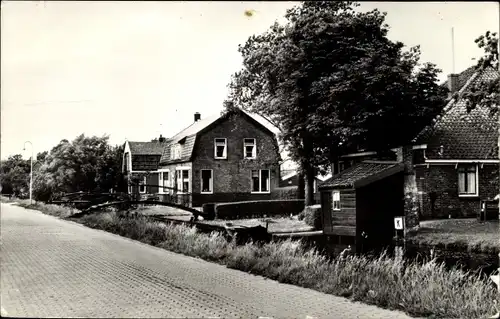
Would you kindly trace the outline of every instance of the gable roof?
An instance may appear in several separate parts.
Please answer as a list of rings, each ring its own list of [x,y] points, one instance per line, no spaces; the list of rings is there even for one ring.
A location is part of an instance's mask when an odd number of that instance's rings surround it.
[[[427,144],[426,155],[428,159],[498,159],[498,118],[490,116],[489,109],[483,106],[478,106],[468,114],[466,110],[466,100],[459,98],[450,100],[443,110],[442,116],[438,117],[434,123],[421,131],[413,141],[416,144]],[[460,88],[459,96],[473,85],[481,81],[492,80],[499,76],[498,70],[490,69],[480,71],[476,71],[470,76],[470,68],[461,73],[462,81],[467,75],[469,77],[465,84]]]
[[[180,162],[185,162],[190,160],[192,156],[197,135],[211,126],[226,118],[225,115],[218,114],[202,119],[195,122],[169,139],[169,143],[166,144],[161,155],[160,164]],[[271,128],[263,122],[263,120],[256,116],[256,115],[240,109],[235,110],[238,111],[256,124],[272,134],[275,134]],[[181,156],[179,159],[172,160],[170,155],[172,146],[177,143],[183,144]]]
[[[132,155],[161,155],[163,151],[163,148],[167,145],[168,141],[162,142],[134,142],[130,141],[128,142]]]
[[[402,172],[404,168],[404,164],[398,162],[378,161],[363,161],[331,177],[331,178],[320,184],[320,189],[331,188],[358,188],[369,184],[399,172]]]

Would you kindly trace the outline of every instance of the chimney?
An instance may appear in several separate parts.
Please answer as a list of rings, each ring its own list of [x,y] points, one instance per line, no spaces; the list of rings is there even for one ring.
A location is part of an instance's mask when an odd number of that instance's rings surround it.
[[[194,115],[194,121],[196,122],[200,120],[201,118],[201,116],[199,112],[196,112]]]
[[[164,141],[166,140],[160,133],[160,136],[158,140],[160,143],[166,142]]]
[[[455,92],[456,93],[459,90],[458,85],[458,74],[449,74],[448,77],[448,83],[447,81],[449,93],[449,98],[451,98]]]

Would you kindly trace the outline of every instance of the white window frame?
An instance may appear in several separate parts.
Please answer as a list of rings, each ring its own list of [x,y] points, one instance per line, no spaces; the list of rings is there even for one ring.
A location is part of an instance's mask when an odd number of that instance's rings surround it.
[[[243,158],[246,159],[256,159],[257,155],[257,147],[256,138],[244,138],[243,141]],[[246,147],[249,146],[253,146],[252,156],[251,157],[247,157],[246,154]],[[246,140],[253,140],[253,143],[247,143]]]
[[[165,170],[163,171],[159,171],[159,193],[161,194],[170,193],[170,189],[167,189],[165,192],[164,186],[171,187],[170,176],[170,172],[169,170]],[[165,181],[167,182],[167,185],[165,185]],[[165,179],[165,173],[167,178]]]
[[[214,141],[214,158],[217,159],[227,159],[227,138],[215,138]],[[222,157],[218,157],[217,154],[217,149],[218,143],[217,145],[217,140],[224,140],[224,148],[223,155]]]
[[[139,183],[139,193],[141,194],[145,194],[146,192],[147,177],[145,176],[143,176],[143,181]],[[142,192],[141,190],[141,186],[142,187],[144,188]]]
[[[203,194],[213,194],[213,180],[214,182],[213,170],[211,169],[201,169],[200,172],[200,193]],[[210,171],[211,175],[209,182],[209,186],[210,190],[207,192],[203,191],[203,171]]]
[[[176,183],[177,187],[177,193],[180,194],[184,194],[191,193],[192,184],[191,181],[191,169],[189,168],[178,168],[176,169],[177,173],[177,179]],[[188,183],[188,188],[187,193],[183,191],[182,190],[183,183],[187,181]],[[187,179],[186,179],[182,177],[183,173],[183,171],[188,171],[188,175]]]
[[[332,191],[332,211],[340,211],[341,209],[340,195],[340,191]],[[338,203],[337,205],[335,204]]]
[[[254,194],[268,194],[270,193],[271,177],[271,173],[270,169],[256,169],[250,171],[250,181],[251,193]],[[259,191],[253,191],[253,171],[258,171],[259,173]],[[268,178],[269,176],[267,183],[267,191],[263,191],[261,190],[262,182],[261,184],[262,178],[262,171],[268,171]]]
[[[182,148],[180,144],[175,144],[170,147],[170,159],[174,160],[175,159],[179,159],[181,158]]]
[[[479,166],[477,164],[473,165],[475,167],[475,192],[473,193],[461,193],[460,190],[460,182],[458,182],[458,193],[459,197],[478,197],[479,195]],[[461,173],[460,168],[462,168],[471,167],[472,165],[465,165],[463,166],[458,166],[458,171],[457,178],[459,181],[459,177]]]

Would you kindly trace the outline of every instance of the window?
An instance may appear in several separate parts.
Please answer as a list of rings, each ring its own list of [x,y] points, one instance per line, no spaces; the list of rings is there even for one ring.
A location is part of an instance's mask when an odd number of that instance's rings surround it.
[[[201,170],[201,193],[204,194],[212,194],[213,192],[213,171],[208,169],[205,169]]]
[[[169,193],[170,189],[168,188],[170,187],[169,172],[167,171],[163,172],[160,172],[159,175],[159,192],[162,193]]]
[[[126,154],[125,152],[124,160],[123,165],[124,163],[124,172],[128,172],[129,170],[129,158],[130,154],[127,152]]]
[[[226,159],[227,157],[227,139],[223,138],[216,138],[215,141],[215,159]]]
[[[335,211],[339,211],[340,209],[340,192],[338,191],[333,191],[332,194],[332,209]]]
[[[478,187],[477,183],[478,177],[477,166],[473,165],[467,166],[459,167],[458,173],[459,187],[459,196],[478,196]]]
[[[268,193],[270,190],[270,174],[269,170],[252,170],[252,193]]]
[[[170,155],[171,159],[179,159],[181,158],[181,154],[182,148],[180,144],[176,144],[171,146],[171,153]]]
[[[245,138],[244,141],[244,158],[249,159],[255,159],[256,157],[256,139],[254,138]]]
[[[178,170],[177,173],[177,188],[178,192],[183,193],[188,193],[189,191],[190,186],[189,183],[190,182],[189,177],[189,170],[183,170]]]
[[[142,182],[140,182],[139,187],[139,192],[142,193],[146,193],[146,187],[147,179],[145,175]]]

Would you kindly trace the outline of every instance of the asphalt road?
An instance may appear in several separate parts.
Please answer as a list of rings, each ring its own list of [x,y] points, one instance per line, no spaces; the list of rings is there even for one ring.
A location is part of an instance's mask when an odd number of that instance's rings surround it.
[[[119,317],[182,318],[257,318],[261,317],[284,318],[410,318],[400,312],[390,311],[307,289],[280,283],[197,259],[170,252],[98,230],[90,229],[78,224],[57,219],[38,212],[6,204],[1,204],[1,306],[2,316],[29,317]]]

